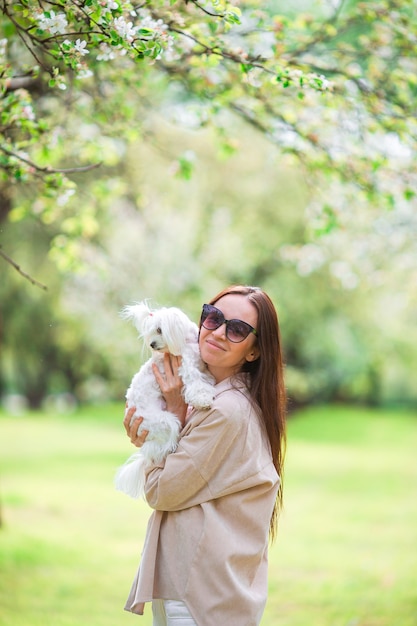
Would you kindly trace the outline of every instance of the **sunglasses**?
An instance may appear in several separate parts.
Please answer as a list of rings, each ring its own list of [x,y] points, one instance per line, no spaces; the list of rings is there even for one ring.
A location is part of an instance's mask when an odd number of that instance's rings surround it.
[[[200,323],[206,330],[214,330],[225,324],[226,326],[226,335],[227,339],[234,343],[239,343],[246,339],[250,333],[257,335],[257,331],[249,324],[241,320],[237,319],[226,320],[222,312],[214,306],[209,304],[204,304],[203,306]]]

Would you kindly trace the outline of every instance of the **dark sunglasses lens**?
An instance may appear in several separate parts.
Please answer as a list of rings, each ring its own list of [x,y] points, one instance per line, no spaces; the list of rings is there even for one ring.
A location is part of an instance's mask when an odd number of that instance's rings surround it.
[[[210,305],[204,305],[201,320],[202,325],[207,329],[212,330],[216,329],[224,323],[224,317],[222,313],[214,307]]]
[[[240,342],[247,338],[247,337],[251,331],[251,327],[243,321],[237,320],[232,320],[227,323],[226,335],[229,340],[236,343]]]

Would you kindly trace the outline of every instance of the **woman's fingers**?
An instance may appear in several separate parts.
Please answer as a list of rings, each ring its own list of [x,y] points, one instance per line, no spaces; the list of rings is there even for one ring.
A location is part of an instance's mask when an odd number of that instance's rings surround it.
[[[145,442],[146,439],[149,431],[145,430],[143,430],[139,433],[134,434],[131,438],[131,442],[137,447],[142,447]]]
[[[182,380],[179,374],[179,370],[182,360],[180,356],[175,356],[165,352],[164,357],[164,373],[162,374],[155,363],[152,366],[155,377],[163,395],[172,391],[177,390],[182,388],[183,384]]]
[[[165,401],[165,409],[178,417],[179,421],[183,424],[185,420],[187,410],[187,406],[182,393],[183,383],[182,379],[179,373],[182,361],[182,357],[164,353],[164,373],[160,372],[155,363],[152,367],[155,377]]]
[[[181,356],[177,356],[169,354],[165,354],[164,359],[165,370],[168,371],[169,375],[176,379],[180,378],[179,373],[179,369],[181,365],[182,360]]]
[[[137,438],[138,434],[139,428],[143,421],[143,417],[138,417],[133,420],[128,431],[128,435],[132,441]]]
[[[123,424],[128,435],[130,436],[130,430],[131,426],[130,424],[135,413],[136,409],[135,407],[128,408],[126,405],[125,415],[123,420]]]
[[[147,437],[149,431],[144,429],[143,430],[139,430],[144,418],[143,417],[139,417],[134,419],[127,432],[127,434],[131,441],[136,447],[140,447],[144,444]]]
[[[125,414],[123,422],[127,435],[135,446],[140,447],[143,445],[149,432],[150,431],[145,430],[138,431],[142,423],[144,418],[139,416],[133,420],[136,409],[134,406],[130,408],[126,407]]]

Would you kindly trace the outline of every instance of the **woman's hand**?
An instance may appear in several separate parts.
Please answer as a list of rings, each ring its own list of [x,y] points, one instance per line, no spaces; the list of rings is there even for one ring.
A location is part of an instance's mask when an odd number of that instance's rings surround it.
[[[157,366],[153,364],[153,371],[156,379],[166,403],[166,410],[176,415],[183,426],[185,422],[188,407],[184,400],[182,393],[183,383],[181,376],[179,374],[179,369],[181,365],[181,357],[165,353],[164,356],[164,368],[165,372],[163,376]]]
[[[165,372],[163,376],[157,366],[153,364],[153,371],[156,379],[166,403],[166,410],[176,415],[183,427],[185,421],[188,407],[184,400],[182,393],[183,382],[178,372],[181,365],[181,357],[176,356],[166,353],[164,356],[164,368]],[[149,431],[143,430],[138,434],[139,428],[143,421],[143,417],[137,417],[131,422],[136,410],[135,406],[128,409],[127,404],[123,422],[127,435],[136,447],[142,447],[145,441]]]
[[[139,417],[133,420],[132,424],[130,423],[135,413],[136,409],[135,407],[131,407],[130,409],[126,407],[125,416],[123,422],[127,434],[133,444],[137,447],[142,447],[145,441],[149,431],[145,430],[142,431],[138,434],[139,427],[143,421],[143,417]]]

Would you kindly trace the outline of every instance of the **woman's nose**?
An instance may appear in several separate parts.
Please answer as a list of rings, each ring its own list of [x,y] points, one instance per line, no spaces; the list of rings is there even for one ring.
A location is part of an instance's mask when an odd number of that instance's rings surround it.
[[[216,335],[214,336],[225,338],[226,336],[226,324],[224,321],[224,323],[214,330],[211,332]]]

